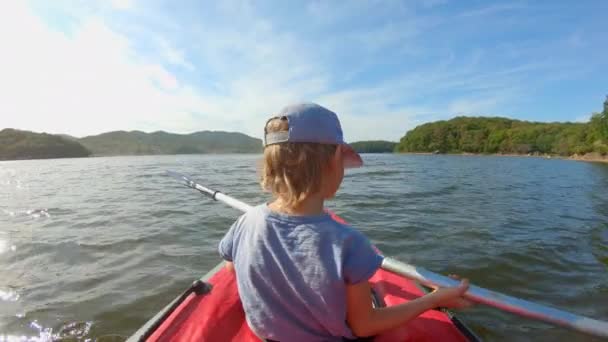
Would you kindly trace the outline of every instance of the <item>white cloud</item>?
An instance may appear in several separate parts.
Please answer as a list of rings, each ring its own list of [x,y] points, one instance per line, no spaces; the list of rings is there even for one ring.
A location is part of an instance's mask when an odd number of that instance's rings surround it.
[[[526,5],[522,3],[506,3],[502,4],[494,4],[483,7],[476,9],[467,11],[461,14],[461,16],[466,17],[470,17],[492,15],[508,11],[525,9]]]
[[[396,141],[408,130],[419,122],[419,114],[432,115],[433,110],[429,108],[408,106],[391,106],[391,103],[398,101],[403,94],[401,90],[405,88],[393,82],[392,84],[373,88],[352,89],[339,92],[328,93],[317,98],[319,103],[337,112],[341,119],[346,141],[385,139]]]
[[[169,64],[183,67],[190,71],[194,71],[195,69],[194,65],[185,59],[184,51],[176,48],[171,45],[168,40],[159,37],[158,42],[160,53]]]
[[[83,136],[113,130],[163,130],[175,132],[190,132],[202,129],[240,131],[259,137],[263,120],[289,102],[309,99],[326,90],[326,80],[303,55],[293,56],[299,44],[292,36],[276,33],[268,23],[256,20],[245,36],[231,25],[224,29],[210,32],[192,43],[204,44],[203,49],[190,51],[202,54],[207,67],[218,73],[218,78],[210,80],[215,91],[204,91],[184,81],[160,63],[151,62],[155,57],[172,65],[182,66],[190,73],[194,67],[181,51],[162,38],[156,40],[159,56],[140,55],[129,36],[113,31],[101,17],[80,17],[78,26],[68,34],[50,28],[25,5],[19,4],[6,9],[11,20],[0,22],[0,39],[5,42],[5,54],[0,55],[0,126]]]
[[[461,99],[451,102],[448,107],[448,112],[452,115],[463,115],[476,116],[492,114],[488,112],[497,106],[498,102],[497,98],[489,97],[491,98],[469,99]]]
[[[276,32],[269,22],[254,18],[241,18],[241,22],[232,26],[210,30],[196,41],[190,53],[199,53],[208,68],[219,74],[209,86],[217,91],[203,91],[184,82],[160,64],[149,62],[149,58],[140,58],[129,38],[110,29],[102,19],[93,17],[83,19],[79,27],[70,34],[54,31],[25,7],[12,7],[11,22],[2,22],[1,32],[8,43],[0,68],[3,79],[0,83],[0,114],[9,116],[2,119],[2,126],[69,134],[80,136],[121,129],[160,130],[186,132],[203,129],[239,130],[258,137],[263,121],[286,104],[295,101],[316,101],[340,113],[347,140],[388,138],[396,140],[415,122],[417,114],[435,112],[428,108],[389,105],[400,101],[407,93],[420,93],[425,84],[444,81],[446,76],[429,75],[422,72],[400,79],[365,88],[347,88],[336,91],[329,87],[329,75],[294,35]],[[193,67],[180,50],[163,38],[158,38],[159,57],[172,65],[183,66],[191,73]],[[238,30],[237,24],[248,27],[247,31]],[[9,32],[20,32],[18,41]]]
[[[446,1],[448,0],[422,0],[421,2],[424,8],[425,7],[430,8],[442,5],[448,2]]]
[[[0,24],[0,40],[4,42],[4,51],[0,58],[0,104],[1,126],[78,135],[93,134],[108,130],[158,128],[179,131],[189,131],[194,122],[191,113],[205,109],[205,101],[186,85],[181,85],[177,78],[161,65],[139,60],[128,38],[111,30],[100,19],[92,18],[83,20],[81,26],[70,35],[50,29],[26,7],[15,1],[12,6],[6,9],[9,13]]]
[[[110,0],[110,3],[113,8],[120,10],[125,10],[132,9],[134,6],[134,0]]]
[[[52,30],[24,6],[12,6],[9,21],[0,22],[0,38],[6,42],[0,65],[0,112],[3,116],[1,126],[68,134],[79,136],[120,129],[159,130],[183,132],[205,129],[241,131],[258,137],[264,119],[288,103],[296,101],[316,101],[340,113],[347,140],[386,138],[396,140],[418,120],[416,115],[441,112],[428,108],[393,104],[408,98],[408,94],[421,95],[433,84],[447,84],[452,78],[459,79],[460,74],[430,74],[423,71],[409,74],[405,77],[364,88],[331,89],[329,83],[330,75],[306,48],[305,44],[292,34],[276,31],[268,21],[254,17],[246,10],[243,18],[235,18],[235,24],[208,30],[193,43],[190,53],[199,55],[206,67],[219,75],[209,80],[208,86],[216,91],[203,91],[182,81],[160,63],[153,63],[139,55],[128,36],[113,31],[100,17],[83,18],[79,26],[70,34]],[[198,72],[175,45],[162,37],[156,38],[159,57],[171,65],[184,67],[188,72]],[[470,111],[491,106],[491,101],[455,102],[450,105],[450,112]]]
[[[535,53],[514,45],[481,46],[473,50],[438,47],[437,40],[420,39],[430,27],[437,32],[450,19],[417,15],[404,2],[386,7],[376,2],[333,3],[329,2],[308,2],[306,21],[312,29],[332,33],[322,37],[293,29],[291,18],[278,20],[247,1],[224,1],[204,8],[176,6],[170,13],[138,4],[138,11],[117,11],[133,9],[134,1],[116,1],[97,6],[67,6],[59,11],[69,18],[46,18],[53,26],[36,16],[24,2],[12,1],[3,10],[4,20],[0,21],[0,40],[3,44],[0,64],[0,126],[70,134],[79,136],[120,129],[159,130],[186,132],[205,129],[240,131],[259,137],[264,120],[289,102],[314,101],[327,106],[340,114],[347,139],[397,139],[414,124],[457,114],[491,114],[529,86],[530,75],[541,70],[547,73],[556,69],[555,62],[510,63]],[[476,17],[520,9],[521,4],[490,6],[462,14]],[[513,49],[520,51],[505,63],[491,66],[487,63]],[[372,20],[356,26],[344,24],[361,17]],[[199,11],[195,20],[179,10]],[[430,0],[427,5],[440,5],[443,1]],[[59,30],[67,21],[70,30]]]

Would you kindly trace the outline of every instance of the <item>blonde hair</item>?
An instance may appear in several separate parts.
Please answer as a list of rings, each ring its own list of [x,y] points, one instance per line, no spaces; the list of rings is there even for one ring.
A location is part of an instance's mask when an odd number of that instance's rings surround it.
[[[285,200],[287,205],[296,206],[310,195],[320,191],[324,169],[330,162],[336,151],[337,145],[314,143],[300,143],[287,142],[265,146],[262,165],[261,184],[263,189],[270,192],[276,197],[280,197]],[[270,119],[266,125],[265,133],[289,131],[289,125],[286,117]]]

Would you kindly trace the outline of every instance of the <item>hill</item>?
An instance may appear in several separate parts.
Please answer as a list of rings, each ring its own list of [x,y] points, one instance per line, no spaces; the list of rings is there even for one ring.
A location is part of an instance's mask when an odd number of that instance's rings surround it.
[[[349,144],[359,153],[392,153],[394,150],[397,143],[388,141],[380,140],[373,140],[369,141],[360,141]]]
[[[91,152],[77,142],[64,138],[60,136],[43,133],[36,133],[12,129],[4,129],[0,131],[0,160],[27,159],[69,158],[82,157],[90,156]]]
[[[489,153],[514,154],[553,154],[565,156],[580,155],[588,153],[597,153],[604,155],[608,153],[608,96],[602,112],[593,114],[590,121],[586,123],[552,123],[530,122],[498,117],[457,117],[447,121],[440,121],[423,124],[408,132],[400,141],[396,148],[396,152]]]
[[[497,117],[457,117],[447,121],[440,121],[424,124],[408,132],[400,141],[395,149],[399,152],[484,153],[520,154],[538,153],[543,154],[554,154],[566,156],[596,152],[603,154],[608,152],[608,143],[590,123],[545,123],[521,121]]]
[[[95,155],[101,156],[108,155],[139,155],[162,154],[189,154],[212,153],[256,153],[262,151],[262,144],[261,140],[239,133],[215,131],[202,131],[184,135],[169,133],[161,131],[150,133],[138,131],[116,131],[85,137],[77,140]]]

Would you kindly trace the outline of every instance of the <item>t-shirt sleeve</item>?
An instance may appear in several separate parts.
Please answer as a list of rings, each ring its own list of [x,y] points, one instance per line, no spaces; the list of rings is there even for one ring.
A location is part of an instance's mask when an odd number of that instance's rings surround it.
[[[232,262],[233,258],[234,240],[236,231],[240,225],[242,220],[242,216],[234,222],[228,231],[219,243],[218,250],[220,255],[224,260]]]
[[[355,231],[348,241],[348,248],[346,252],[346,256],[343,267],[344,279],[347,284],[355,284],[369,280],[381,265],[383,258],[371,244],[371,243],[362,233]]]

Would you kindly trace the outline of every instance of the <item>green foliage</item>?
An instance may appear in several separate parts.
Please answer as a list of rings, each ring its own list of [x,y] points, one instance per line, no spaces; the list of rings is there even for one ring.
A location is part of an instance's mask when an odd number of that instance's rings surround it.
[[[160,131],[152,133],[147,133],[139,131],[116,131],[88,137],[77,140],[96,155],[144,155],[167,154],[190,154],[213,153],[258,153],[262,151],[262,144],[261,140],[253,138],[241,133],[237,133],[214,131],[203,131],[185,135],[175,134]]]
[[[605,140],[608,140],[608,95],[604,103],[603,111],[600,115],[599,122],[600,127],[599,130],[600,137]]]
[[[372,141],[362,141],[356,142],[349,144],[359,153],[389,153],[393,152],[397,143],[388,141],[378,140]]]
[[[470,153],[549,154],[569,155],[596,152],[604,155],[608,153],[608,95],[603,106],[603,112],[593,114],[589,123],[544,123],[521,121],[495,117],[457,117],[448,121],[440,121],[424,124],[408,132],[400,141],[396,148],[396,152],[431,152],[454,153],[466,152]]]
[[[5,129],[0,132],[0,160],[23,159],[69,158],[90,156],[90,151],[77,142],[70,140],[60,136],[43,133],[36,133],[11,129]]]
[[[591,118],[589,124],[589,132],[586,138],[586,144],[590,147],[589,150],[595,152],[597,152],[603,155],[608,154],[608,96],[607,96],[603,106],[603,111],[600,113],[594,113]]]
[[[401,139],[396,148],[396,152],[487,153],[520,154],[556,154],[565,156],[593,152],[606,153],[608,137],[608,109],[604,108],[604,113],[594,115],[590,123],[544,123],[521,121],[495,117],[457,117],[448,121],[440,121],[421,125],[410,131]]]

